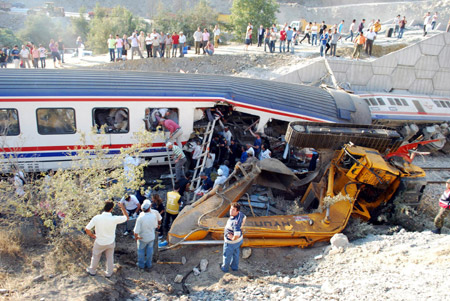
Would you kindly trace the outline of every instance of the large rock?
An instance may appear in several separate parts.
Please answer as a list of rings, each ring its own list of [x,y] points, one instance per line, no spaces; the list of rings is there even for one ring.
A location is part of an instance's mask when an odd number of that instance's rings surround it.
[[[341,248],[345,248],[350,244],[346,235],[341,233],[337,233],[331,238],[330,242],[332,246],[332,248],[337,248],[337,249]]]
[[[208,260],[206,259],[202,259],[200,262],[200,271],[202,272],[206,271],[208,264]]]
[[[251,248],[243,248],[242,253],[242,258],[245,259],[249,258],[250,257],[252,252]]]

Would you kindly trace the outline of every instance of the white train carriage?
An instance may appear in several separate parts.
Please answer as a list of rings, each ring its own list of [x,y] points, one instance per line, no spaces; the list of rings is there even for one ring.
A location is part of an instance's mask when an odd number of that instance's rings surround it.
[[[11,167],[10,157],[15,157],[14,161],[23,171],[44,171],[51,168],[68,168],[71,163],[67,154],[77,148],[80,142],[80,133],[90,133],[93,127],[106,126],[105,134],[98,131],[95,135],[102,135],[106,140],[104,147],[111,153],[119,152],[122,147],[126,148],[132,144],[133,133],[144,128],[150,130],[148,116],[153,110],[164,108],[171,110],[171,117],[178,122],[183,131],[182,141],[185,143],[193,131],[195,121],[203,117],[203,111],[219,104],[227,106],[239,114],[247,114],[259,119],[258,130],[263,131],[275,120],[286,122],[297,120],[320,122],[359,123],[370,123],[369,111],[365,103],[359,98],[343,93],[305,86],[267,81],[219,76],[202,75],[108,71],[54,70],[0,70],[0,131],[2,142],[2,172],[8,172]],[[162,164],[166,162],[165,138],[159,137],[143,154],[152,164]],[[90,135],[86,135],[88,144],[92,143]]]
[[[363,94],[359,95],[366,103],[370,109],[372,118],[375,123],[381,123],[387,125],[403,125],[407,123],[426,124],[450,122],[450,98],[434,96],[404,95],[390,94],[373,93],[371,94]]]

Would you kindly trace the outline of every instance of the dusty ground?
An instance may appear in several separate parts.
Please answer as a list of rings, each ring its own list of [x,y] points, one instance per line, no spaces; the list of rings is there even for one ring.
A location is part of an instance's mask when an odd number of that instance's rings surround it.
[[[87,276],[84,271],[89,261],[92,243],[89,238],[79,233],[68,234],[55,245],[49,245],[49,239],[37,224],[0,211],[0,299],[13,300],[179,300],[346,300],[378,300],[382,298],[392,300],[408,300],[419,299],[442,300],[449,299],[450,295],[444,283],[450,269],[450,242],[447,227],[442,235],[434,235],[429,232],[407,232],[396,226],[373,227],[365,224],[355,224],[345,231],[351,238],[366,237],[358,240],[353,240],[347,249],[328,254],[328,243],[323,243],[309,249],[289,248],[252,249],[251,257],[241,260],[240,271],[225,274],[220,271],[218,264],[221,260],[221,246],[190,246],[160,253],[160,260],[164,262],[179,262],[185,256],[187,263],[156,264],[150,272],[138,271],[135,266],[136,258],[135,242],[130,238],[118,233],[115,259],[117,270],[111,279],[104,278],[101,270],[96,277]],[[67,58],[66,68],[104,68],[124,70],[161,71],[219,74],[271,79],[317,59],[319,48],[301,45],[296,48],[296,54],[264,54],[263,49],[252,46],[248,52],[243,51],[242,45],[233,45],[219,48],[213,57],[188,54],[186,58],[162,59],[147,59],[114,63],[108,63],[108,55],[79,58]],[[420,224],[420,231],[432,228],[431,218],[436,212],[436,198],[443,188],[439,186],[428,186],[426,193],[427,202],[423,214],[410,216]],[[380,39],[380,54],[390,47],[394,50],[421,38],[419,30],[405,34],[408,38],[401,42],[391,39]],[[209,263],[207,270],[198,276],[191,274],[186,278],[185,287],[173,282],[177,274],[186,276],[202,259],[207,259]],[[340,59],[347,59],[352,43],[346,42],[339,47]],[[21,226],[17,231],[17,224],[10,225],[11,220],[18,221]],[[438,157],[437,164],[443,161]]]

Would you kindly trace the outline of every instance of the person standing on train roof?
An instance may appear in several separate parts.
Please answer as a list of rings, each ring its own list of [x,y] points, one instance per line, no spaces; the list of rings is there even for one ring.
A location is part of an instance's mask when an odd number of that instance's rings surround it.
[[[181,139],[182,133],[183,133],[181,128],[177,123],[170,119],[161,118],[159,121],[159,124],[168,130],[169,130],[170,134],[168,138],[168,141],[172,142],[176,142],[176,143],[181,149],[182,145],[182,141]]]

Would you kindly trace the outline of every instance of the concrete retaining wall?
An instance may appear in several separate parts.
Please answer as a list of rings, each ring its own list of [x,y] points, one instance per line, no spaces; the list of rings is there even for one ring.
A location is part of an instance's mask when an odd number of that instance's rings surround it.
[[[328,63],[338,83],[356,91],[377,91],[382,92],[405,91],[415,94],[450,96],[450,33],[442,33],[372,61],[335,60],[329,58]],[[311,64],[291,73],[278,78],[277,81],[296,83],[314,83],[329,74],[323,59],[319,58]]]

